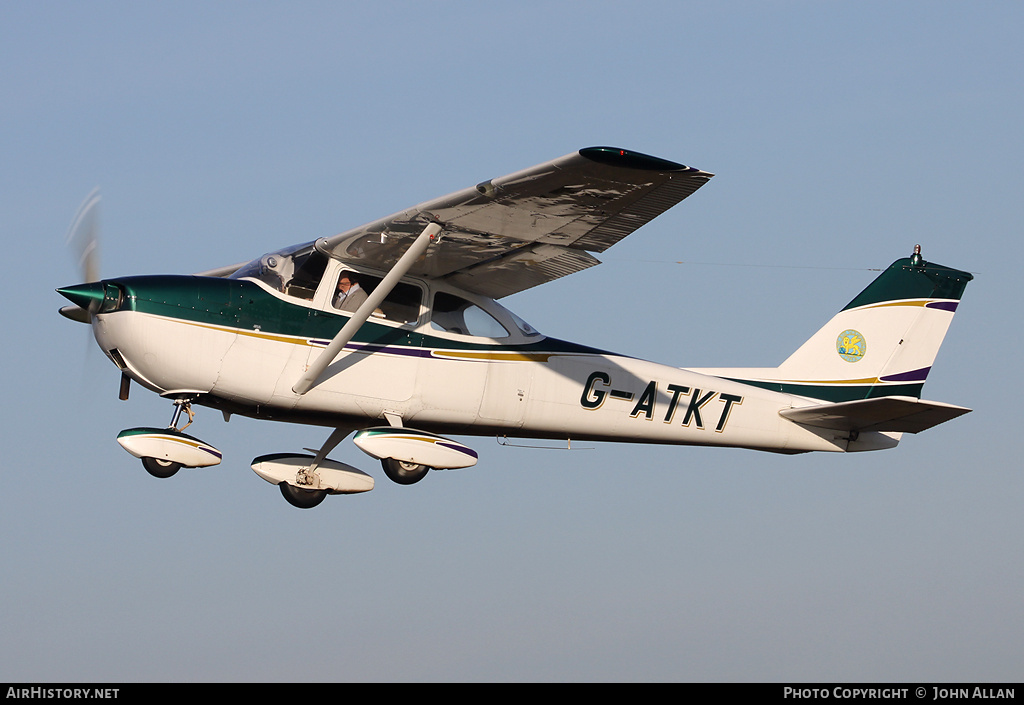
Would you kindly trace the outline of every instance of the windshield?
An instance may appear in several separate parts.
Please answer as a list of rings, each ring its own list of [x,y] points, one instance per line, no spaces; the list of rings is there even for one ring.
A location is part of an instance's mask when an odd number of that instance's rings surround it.
[[[237,279],[248,277],[258,279],[275,289],[285,294],[311,301],[326,269],[327,257],[313,248],[315,244],[311,242],[264,255],[252,261],[232,274],[230,278]]]

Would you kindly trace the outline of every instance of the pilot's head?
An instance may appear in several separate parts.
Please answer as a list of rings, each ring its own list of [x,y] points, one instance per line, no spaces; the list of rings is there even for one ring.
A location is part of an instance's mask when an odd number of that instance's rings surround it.
[[[337,289],[343,293],[347,293],[351,287],[356,282],[353,276],[347,272],[341,274],[338,282]]]

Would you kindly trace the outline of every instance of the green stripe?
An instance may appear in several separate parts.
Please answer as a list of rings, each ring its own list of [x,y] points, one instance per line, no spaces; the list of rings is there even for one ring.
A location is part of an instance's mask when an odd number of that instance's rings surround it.
[[[792,382],[755,380],[735,378],[728,378],[733,381],[771,391],[813,398],[831,402],[839,402],[890,396],[908,396],[920,399],[923,383],[899,384],[866,384],[844,385],[808,384]]]
[[[219,278],[172,275],[130,277],[113,280],[125,290],[124,309],[211,325],[228,327],[246,331],[258,330],[262,333],[330,341],[349,319],[347,315],[319,310],[277,298],[250,281]],[[606,351],[552,338],[546,338],[515,345],[453,340],[422,333],[405,327],[395,327],[374,322],[371,318],[364,324],[353,338],[354,343],[454,350],[565,353],[604,355]]]
[[[119,432],[117,438],[129,437],[139,435],[165,435],[177,438],[190,440],[200,444],[205,444],[203,441],[170,427],[159,428],[155,427],[135,427],[137,428],[126,429]]]
[[[843,310],[890,301],[913,299],[960,299],[967,284],[973,277],[970,273],[926,262],[918,257],[915,264],[914,258],[905,258],[896,261],[891,265],[846,306]]]

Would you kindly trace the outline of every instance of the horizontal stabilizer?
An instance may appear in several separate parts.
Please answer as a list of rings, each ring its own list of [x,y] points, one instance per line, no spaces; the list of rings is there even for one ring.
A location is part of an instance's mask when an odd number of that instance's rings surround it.
[[[780,410],[780,415],[795,422],[816,427],[847,431],[880,431],[910,433],[917,433],[972,411],[965,407],[902,396],[891,396]]]

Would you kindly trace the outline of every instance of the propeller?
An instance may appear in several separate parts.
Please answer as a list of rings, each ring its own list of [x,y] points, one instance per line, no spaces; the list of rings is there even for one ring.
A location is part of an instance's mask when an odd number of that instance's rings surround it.
[[[85,199],[80,206],[69,228],[65,245],[70,248],[74,254],[83,280],[82,284],[57,289],[63,296],[71,301],[72,305],[62,307],[59,312],[70,320],[91,324],[93,316],[99,311],[104,299],[104,286],[100,283],[99,248],[99,206],[101,199],[100,190],[97,186]],[[129,391],[130,379],[122,369],[119,396],[120,400],[127,400]]]
[[[98,209],[101,198],[98,186],[88,195],[79,208],[69,229],[67,237],[67,245],[75,250],[78,257],[78,264],[84,276],[84,281],[88,283],[99,281],[98,236],[99,231],[98,218]]]
[[[102,301],[102,288],[94,285],[99,281],[99,215],[100,191],[97,186],[84,200],[76,213],[67,233],[66,244],[74,254],[85,285],[61,288],[57,290],[76,305],[62,307],[59,313],[72,320],[91,324],[91,317],[97,310]]]

